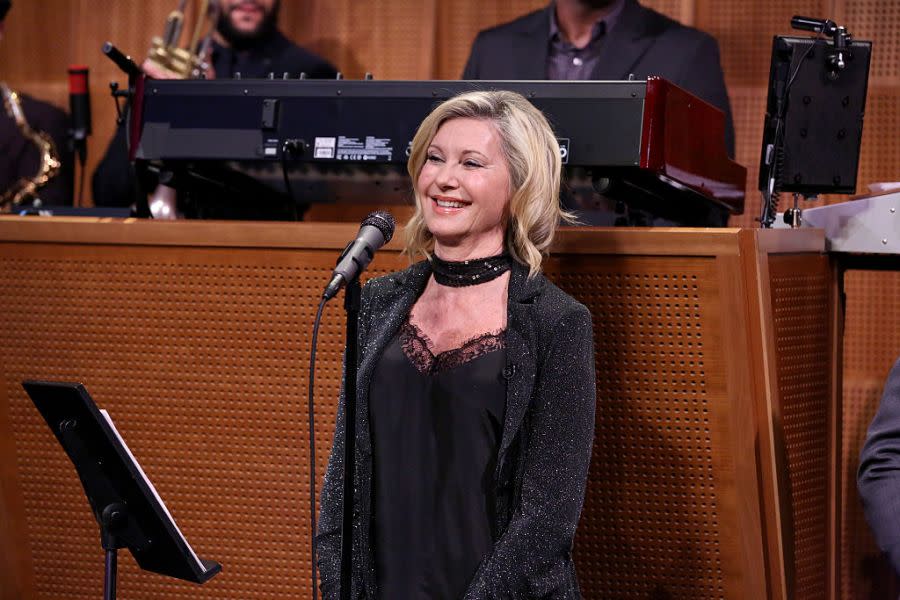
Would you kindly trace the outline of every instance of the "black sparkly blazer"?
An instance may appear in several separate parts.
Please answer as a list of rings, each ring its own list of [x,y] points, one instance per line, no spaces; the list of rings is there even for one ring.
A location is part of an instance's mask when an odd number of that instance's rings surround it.
[[[596,395],[592,327],[590,311],[541,275],[528,279],[526,268],[514,262],[509,285],[505,376],[507,380],[506,410],[494,479],[496,497],[493,552],[480,563],[463,599],[574,599],[581,598],[570,551],[582,507],[592,448]],[[424,289],[431,272],[425,260],[399,272],[371,280],[363,287],[359,324],[359,361],[357,392],[356,482],[354,489],[353,599],[377,599],[374,560],[370,541],[372,506],[372,452],[368,412],[368,389],[382,351],[390,343]],[[342,477],[343,423],[339,417],[321,497],[317,539],[321,589],[326,600],[339,598]]]

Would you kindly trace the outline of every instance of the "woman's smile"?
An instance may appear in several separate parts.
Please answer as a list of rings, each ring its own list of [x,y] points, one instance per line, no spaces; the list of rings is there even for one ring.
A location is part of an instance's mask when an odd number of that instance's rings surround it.
[[[445,214],[455,214],[470,204],[457,198],[455,198],[444,196],[433,196],[432,200],[436,206],[438,212]]]

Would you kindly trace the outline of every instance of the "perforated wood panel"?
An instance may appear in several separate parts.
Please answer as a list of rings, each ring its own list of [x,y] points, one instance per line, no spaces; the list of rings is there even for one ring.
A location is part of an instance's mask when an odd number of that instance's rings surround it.
[[[716,489],[731,468],[729,438],[717,419],[727,410],[717,329],[719,303],[713,287],[714,269],[713,260],[609,259],[592,258],[591,273],[583,273],[570,258],[563,273],[558,271],[558,263],[552,261],[548,271],[559,285],[586,304],[594,316],[598,385],[597,426],[589,486],[576,544],[576,558],[585,598],[726,598],[724,557],[735,538],[721,535],[734,515],[722,514]]]
[[[868,94],[866,108],[866,113],[860,157],[857,192],[862,194],[867,192],[867,184],[875,182],[890,182],[900,180],[900,144],[896,143],[894,132],[900,131],[900,88],[886,89],[872,86]],[[872,53],[878,54],[879,48],[875,46]]]
[[[378,79],[429,79],[433,71],[435,13],[437,0],[382,0],[378,2],[357,2],[353,0],[341,0],[328,2],[300,3],[285,18],[286,30],[294,39],[305,40],[310,48],[331,60],[346,77],[360,79],[369,71]],[[302,13],[307,13],[318,26],[313,29]]]
[[[885,380],[890,368],[900,355],[900,337],[897,333],[900,329],[900,273],[880,271],[849,271],[845,274],[846,306],[846,329],[844,347],[845,376],[847,381]]]
[[[890,0],[837,0],[835,4],[841,24],[848,23],[848,29],[859,39],[868,39],[874,42],[875,52],[871,70],[871,76],[876,84],[900,84],[900,39],[894,26],[900,19],[900,5]]]
[[[831,359],[831,337],[821,318],[822,313],[829,314],[831,283],[828,257],[777,256],[770,259],[773,325],[777,362],[777,379],[780,396],[784,441],[792,509],[793,548],[796,585],[794,598],[816,600],[827,597],[827,578],[822,575],[827,561],[828,470],[829,466],[827,447],[821,442],[828,439]]]
[[[729,93],[736,133],[736,162],[747,167],[747,178],[744,213],[740,215],[732,215],[729,220],[729,225],[739,227],[757,227],[761,200],[757,189],[758,167],[763,130],[766,100],[766,92],[765,88],[731,86]]]
[[[696,0],[647,0],[640,3],[659,12],[686,25],[695,25],[695,8]]]
[[[0,303],[7,311],[2,321],[4,397],[8,399],[31,548],[39,599],[96,597],[102,580],[102,560],[96,527],[71,464],[19,386],[25,377],[84,381],[100,406],[107,408],[199,555],[224,564],[224,573],[202,588],[137,570],[131,558],[122,557],[121,596],[128,598],[279,598],[308,596],[308,504],[309,465],[305,394],[310,328],[320,287],[332,269],[333,253],[267,253],[263,263],[257,250],[195,250],[188,259],[177,249],[137,249],[83,248],[58,258],[50,246],[39,258],[13,259],[8,252],[0,263]],[[339,306],[328,309],[320,340],[321,366],[317,380],[317,467],[320,480],[330,451],[343,338]]]
[[[738,1],[697,0],[697,17],[696,26],[713,34],[719,40],[723,70],[730,86],[760,86],[765,89],[770,63],[769,59],[773,35],[791,33],[790,20],[793,15],[828,15],[831,11],[831,0],[796,0],[789,3],[775,0]]]
[[[481,30],[511,21],[518,17],[546,6],[546,2],[539,0],[499,0],[491,2],[479,2],[457,3],[439,2],[437,24],[435,29],[436,55],[436,77],[442,79],[456,79],[461,76],[473,42],[477,34]]]

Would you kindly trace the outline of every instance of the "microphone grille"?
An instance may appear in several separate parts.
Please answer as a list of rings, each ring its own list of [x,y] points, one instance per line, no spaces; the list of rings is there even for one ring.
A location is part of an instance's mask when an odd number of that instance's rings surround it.
[[[393,235],[395,227],[395,219],[388,211],[374,211],[365,218],[361,225],[364,226],[369,225],[377,228],[383,235],[386,243],[390,241]]]

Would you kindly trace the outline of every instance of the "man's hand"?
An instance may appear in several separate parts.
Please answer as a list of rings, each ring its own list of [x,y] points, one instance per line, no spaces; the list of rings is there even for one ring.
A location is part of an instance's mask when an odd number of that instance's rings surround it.
[[[155,79],[181,79],[178,75],[173,72],[161,67],[149,59],[146,59],[141,66],[142,71],[149,77]],[[211,62],[205,72],[205,79],[215,79],[215,71]]]
[[[161,67],[155,63],[148,59],[147,59],[142,63],[141,68],[148,77],[155,79],[178,79],[179,77],[174,73]]]

